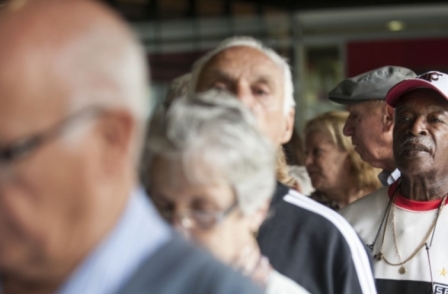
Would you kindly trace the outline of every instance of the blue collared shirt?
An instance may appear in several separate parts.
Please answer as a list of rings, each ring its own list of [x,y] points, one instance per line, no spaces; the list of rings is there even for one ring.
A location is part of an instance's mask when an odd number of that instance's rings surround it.
[[[145,260],[171,238],[171,232],[168,226],[159,216],[143,189],[139,188],[132,193],[125,209],[113,230],[108,235],[87,258],[83,261],[62,286],[57,293],[62,294],[106,294],[115,293],[121,289],[130,279],[132,275]],[[0,293],[2,292],[0,284]]]
[[[91,293],[98,294],[115,293],[125,285],[129,280],[136,269],[153,253],[169,240],[171,235],[168,225],[162,221],[155,209],[143,190],[140,188],[133,192],[129,200],[127,207],[117,225],[109,235],[96,249],[79,267],[57,293],[68,294]]]

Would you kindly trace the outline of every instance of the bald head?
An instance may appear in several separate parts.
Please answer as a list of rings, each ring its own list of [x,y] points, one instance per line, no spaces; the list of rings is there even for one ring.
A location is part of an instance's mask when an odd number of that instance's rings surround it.
[[[14,0],[0,10],[0,150],[6,146],[18,148],[6,151],[21,155],[20,159],[1,158],[0,179],[0,281],[3,293],[30,293],[39,286],[43,292],[55,292],[70,273],[111,229],[122,213],[131,192],[138,182],[135,164],[145,124],[147,94],[147,83],[145,55],[124,22],[107,8],[94,1],[80,0]],[[22,155],[20,142],[33,142],[25,146],[28,150]],[[65,139],[75,133],[82,133],[75,141]],[[32,289],[26,289],[24,281],[30,283]],[[8,175],[4,171],[4,166],[8,166]]]
[[[115,107],[128,108],[136,118],[144,118],[148,110],[145,104],[147,96],[146,89],[147,85],[146,64],[142,50],[129,30],[115,14],[93,1],[77,0],[15,0],[3,8],[0,17],[0,63],[4,70],[0,70],[1,80],[7,79],[12,83],[23,80],[45,84],[49,76],[57,77],[61,85],[54,85],[53,90],[64,87],[68,94],[56,99],[66,103],[69,111],[94,103]]]

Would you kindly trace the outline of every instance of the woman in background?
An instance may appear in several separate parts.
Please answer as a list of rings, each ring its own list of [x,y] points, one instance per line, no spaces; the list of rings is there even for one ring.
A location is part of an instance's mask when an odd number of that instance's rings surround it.
[[[232,266],[251,278],[266,289],[266,293],[291,294],[308,293],[293,281],[273,270],[267,258],[262,256],[254,235],[266,216],[275,185],[275,149],[257,130],[255,118],[237,99],[223,92],[212,91],[174,101],[167,112],[156,115],[151,124],[149,134],[146,166],[149,192],[161,215],[188,238],[212,252],[218,259]]]
[[[295,181],[291,187],[305,195],[310,195],[314,190],[312,185],[311,180],[308,174],[304,163],[305,159],[304,145],[302,140],[295,127],[294,129],[290,141],[283,145],[283,149],[285,154],[286,161],[288,168],[288,173]]]
[[[338,210],[361,197],[381,187],[381,185],[377,177],[379,170],[374,168],[368,163],[363,161],[355,150],[349,138],[343,135],[343,127],[348,116],[348,112],[338,111],[332,111],[321,114],[306,123],[305,130],[305,164],[313,185],[316,191],[311,194],[311,198],[336,210]]]

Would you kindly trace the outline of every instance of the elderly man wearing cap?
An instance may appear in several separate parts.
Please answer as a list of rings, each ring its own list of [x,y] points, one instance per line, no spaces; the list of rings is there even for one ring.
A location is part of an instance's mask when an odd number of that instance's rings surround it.
[[[269,209],[269,216],[258,232],[258,240],[262,254],[269,258],[272,265],[276,270],[294,280],[311,293],[376,293],[367,253],[355,232],[341,216],[329,209],[279,183]],[[261,131],[278,147],[290,139],[294,117],[293,87],[290,69],[286,61],[271,49],[266,47],[256,40],[248,37],[238,37],[223,41],[218,47],[197,61],[193,68],[191,80],[191,90],[199,92],[214,88],[229,90],[255,114]]]
[[[352,204],[342,212],[375,254],[375,273],[379,293],[448,293],[448,235],[445,230],[448,225],[448,212],[445,207],[447,203],[448,183],[448,75],[438,72],[430,72],[416,78],[403,81],[391,89],[386,98],[386,102],[395,109],[395,124],[393,134],[393,152],[396,164],[401,173],[401,178],[389,187],[384,187]]]
[[[337,103],[348,105],[348,109],[350,113],[343,130],[345,135],[351,137],[356,150],[360,155],[362,159],[370,163],[373,166],[384,170],[379,174],[379,178],[383,185],[389,185],[399,178],[400,174],[396,167],[393,157],[392,148],[392,133],[394,122],[394,110],[384,102],[385,97],[390,88],[402,80],[415,77],[415,73],[406,68],[394,66],[385,66],[345,80],[338,84],[329,94],[329,99]]]

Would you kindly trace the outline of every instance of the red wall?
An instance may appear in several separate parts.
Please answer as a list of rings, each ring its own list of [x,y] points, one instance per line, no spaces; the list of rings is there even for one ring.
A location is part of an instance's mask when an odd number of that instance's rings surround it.
[[[406,67],[415,71],[419,74],[431,70],[437,70],[448,73],[448,39],[422,39],[383,41],[353,42],[347,43],[347,76],[351,77],[370,70],[386,65],[393,65]]]

